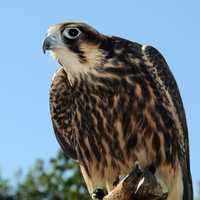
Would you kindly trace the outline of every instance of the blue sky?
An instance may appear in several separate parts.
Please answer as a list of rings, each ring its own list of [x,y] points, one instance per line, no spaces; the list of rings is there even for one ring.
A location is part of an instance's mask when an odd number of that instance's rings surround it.
[[[104,0],[98,1],[86,0],[66,1],[68,0],[49,1],[45,0],[41,1],[37,0],[33,1],[20,0],[14,1],[8,0],[1,2],[0,15],[0,114],[0,168],[4,177],[12,177],[15,171],[19,168],[26,170],[34,163],[35,159],[40,158],[47,159],[51,156],[53,156],[59,147],[54,135],[50,119],[48,97],[48,93],[52,74],[57,69],[57,64],[48,56],[43,55],[41,49],[41,44],[48,26],[63,21],[73,20],[84,21],[92,25],[101,32],[126,38],[138,42],[152,45],[158,48],[165,56],[178,82],[186,110],[190,138],[191,160],[192,173],[195,187],[200,179],[200,161],[199,157],[200,149],[199,121],[200,105],[200,80],[199,76],[200,72],[199,60],[200,28],[200,1],[196,0],[186,1],[171,0],[165,1],[156,0],[152,1],[136,0],[119,1],[113,0]]]

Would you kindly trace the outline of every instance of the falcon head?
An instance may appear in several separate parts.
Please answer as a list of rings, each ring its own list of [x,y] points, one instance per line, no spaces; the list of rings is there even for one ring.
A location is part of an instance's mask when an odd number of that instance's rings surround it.
[[[52,55],[66,71],[69,74],[73,77],[78,75],[83,74],[91,73],[92,69],[94,71],[97,66],[102,66],[103,64],[106,53],[106,49],[102,47],[109,41],[108,39],[109,37],[99,33],[95,29],[84,23],[72,22],[63,23],[54,25],[49,28],[47,35],[43,43],[43,49],[44,53],[48,50]]]

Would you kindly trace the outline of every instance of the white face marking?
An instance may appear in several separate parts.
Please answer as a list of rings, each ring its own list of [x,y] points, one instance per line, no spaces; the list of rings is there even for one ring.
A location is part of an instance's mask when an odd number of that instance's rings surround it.
[[[70,79],[71,84],[73,84],[74,78],[77,77],[77,78],[81,75],[79,74],[87,75],[88,73],[92,73],[92,67],[90,67],[89,63],[84,64],[80,62],[78,57],[77,55],[66,48],[61,48],[63,49],[56,49],[53,51],[51,51],[51,55],[57,60],[58,60],[60,64],[61,64],[68,75],[69,81]]]
[[[103,53],[98,49],[98,46],[86,43],[80,44],[80,49],[83,53],[84,51],[84,55],[86,58],[86,62],[84,63],[80,62],[80,59],[77,54],[69,49],[68,48],[66,44],[64,44],[59,28],[53,26],[49,28],[48,33],[48,37],[51,37],[51,40],[53,44],[53,46],[51,50],[49,50],[51,56],[61,64],[68,75],[69,80],[72,85],[74,80],[74,79],[80,77],[81,73],[82,75],[86,75],[89,73],[96,73],[96,70],[93,69],[97,66],[100,66],[102,61],[102,57]],[[69,35],[69,31],[71,28],[66,28],[64,32],[65,36],[70,37]],[[79,29],[73,28],[74,29],[78,31],[80,30]],[[79,32],[78,35],[82,33],[80,32]]]

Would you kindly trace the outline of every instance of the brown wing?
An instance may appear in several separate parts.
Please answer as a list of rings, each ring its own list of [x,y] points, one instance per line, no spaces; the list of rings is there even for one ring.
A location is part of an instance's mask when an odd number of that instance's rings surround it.
[[[56,137],[63,150],[66,155],[74,159],[77,159],[74,142],[74,137],[72,125],[72,115],[73,111],[72,102],[73,101],[72,94],[72,89],[68,80],[67,74],[65,72],[63,68],[60,68],[55,74],[52,81],[50,92],[50,109],[52,121]]]
[[[152,72],[157,73],[156,76],[159,77],[159,78],[163,85],[163,87],[169,94],[172,98],[171,98],[173,106],[176,110],[176,116],[179,123],[183,131],[179,133],[178,138],[179,141],[177,141],[179,150],[179,161],[180,159],[183,174],[184,190],[184,200],[192,200],[193,198],[192,194],[193,196],[192,182],[190,169],[189,152],[189,148],[188,131],[186,121],[185,113],[182,101],[178,87],[176,82],[171,72],[167,63],[164,58],[160,53],[159,51],[154,48],[150,46],[144,46],[143,51],[144,49],[144,57],[146,61],[150,64],[152,68]]]

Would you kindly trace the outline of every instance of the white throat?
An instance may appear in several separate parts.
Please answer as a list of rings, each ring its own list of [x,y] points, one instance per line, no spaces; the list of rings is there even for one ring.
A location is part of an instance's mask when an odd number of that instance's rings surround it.
[[[51,54],[53,57],[55,59],[61,64],[68,75],[70,81],[72,84],[75,78],[79,78],[81,75],[86,76],[89,74],[93,73],[97,73],[96,72],[95,68],[102,65],[102,57],[103,53],[100,50],[86,46],[82,46],[81,50],[83,51],[87,59],[87,61],[83,63],[80,62],[80,59],[77,54],[71,51],[66,48],[62,48],[54,49],[55,50],[51,51]]]

